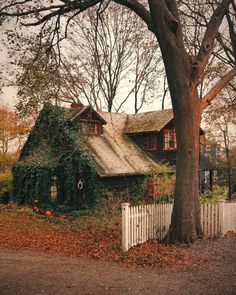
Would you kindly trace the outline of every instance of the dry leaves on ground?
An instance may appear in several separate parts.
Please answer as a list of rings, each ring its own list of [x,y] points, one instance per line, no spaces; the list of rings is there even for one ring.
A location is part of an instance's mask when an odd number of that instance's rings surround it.
[[[26,211],[18,208],[8,209],[2,208],[0,212],[0,245],[13,248],[34,250],[52,253],[64,253],[64,254],[78,257],[120,262],[124,263],[130,267],[135,267],[158,268],[168,267],[175,271],[181,268],[188,268],[202,263],[205,258],[196,258],[191,255],[190,246],[184,245],[165,245],[161,244],[157,241],[149,241],[141,245],[134,247],[125,254],[121,249],[121,225],[119,221],[114,224],[103,224],[99,218],[87,217],[87,219],[81,219],[83,226],[75,226],[80,224],[80,217],[76,219],[76,223],[69,222],[68,218],[62,219],[63,217],[43,218],[34,214],[30,210]]]

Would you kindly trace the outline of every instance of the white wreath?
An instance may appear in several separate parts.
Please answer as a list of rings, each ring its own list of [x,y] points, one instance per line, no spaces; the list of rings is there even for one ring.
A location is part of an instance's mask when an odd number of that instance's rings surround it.
[[[80,180],[79,180],[77,185],[78,189],[78,190],[82,190],[83,188],[83,182]]]

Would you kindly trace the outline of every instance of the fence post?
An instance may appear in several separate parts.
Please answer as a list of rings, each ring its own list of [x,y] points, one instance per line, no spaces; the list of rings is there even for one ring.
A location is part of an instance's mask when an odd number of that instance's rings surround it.
[[[123,203],[121,204],[122,210],[122,250],[124,251],[128,251],[129,247],[129,208],[130,204],[128,203]]]
[[[225,232],[224,226],[225,218],[225,202],[226,201],[222,200],[218,202],[219,208],[219,232],[220,236],[224,236]]]

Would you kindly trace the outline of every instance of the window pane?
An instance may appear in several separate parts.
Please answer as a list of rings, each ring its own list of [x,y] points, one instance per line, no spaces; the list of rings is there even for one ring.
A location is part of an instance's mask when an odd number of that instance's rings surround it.
[[[102,126],[100,122],[96,122],[95,124],[94,122],[94,134],[97,134],[98,135],[102,133]]]
[[[51,195],[51,199],[54,200],[57,198],[57,178],[58,177],[54,176],[52,178],[52,184],[50,189]]]
[[[169,149],[171,150],[176,149],[176,140],[175,131],[173,130],[164,130],[164,149]]]
[[[154,135],[150,135],[149,140],[149,148],[151,149],[155,149],[155,136]]]
[[[147,150],[157,150],[157,136],[154,134],[150,134],[147,138]]]

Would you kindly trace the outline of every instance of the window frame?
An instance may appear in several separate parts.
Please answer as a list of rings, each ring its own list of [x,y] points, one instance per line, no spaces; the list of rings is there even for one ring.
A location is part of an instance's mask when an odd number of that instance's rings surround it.
[[[167,129],[163,129],[163,150],[177,150],[176,136],[175,129],[173,128],[169,128]],[[174,147],[170,147],[168,143],[168,148],[166,145],[167,141],[166,140],[166,134],[171,134],[169,133],[174,133]]]
[[[52,201],[53,201],[57,200],[58,194],[58,189],[57,176],[53,175],[51,179],[50,193],[50,197]]]
[[[158,149],[158,139],[157,134],[153,133],[149,134],[148,134],[146,138],[146,150],[151,151],[157,151]],[[150,137],[153,136],[154,136],[154,146],[152,149],[150,146]]]
[[[82,121],[81,122],[81,128],[82,134],[93,135],[102,135],[103,133],[103,131],[102,122],[98,121],[88,121],[84,120]]]
[[[95,132],[92,134],[97,135],[101,135],[103,132],[102,123],[99,121],[95,122],[94,121],[93,131]]]

